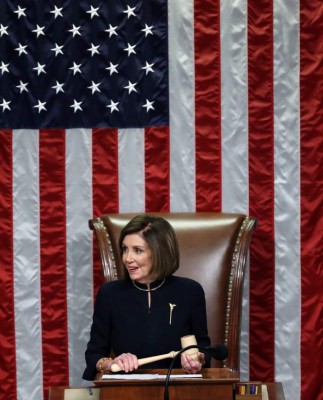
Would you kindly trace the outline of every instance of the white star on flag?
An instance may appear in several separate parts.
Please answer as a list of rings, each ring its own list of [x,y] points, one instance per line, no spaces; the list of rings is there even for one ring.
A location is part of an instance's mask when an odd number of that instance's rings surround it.
[[[110,66],[105,68],[107,71],[108,69],[110,73],[110,77],[113,73],[118,73],[117,69],[116,67],[120,64],[115,64],[115,65],[110,62]]]
[[[0,105],[2,107],[2,111],[3,113],[5,109],[6,109],[10,110],[9,103],[10,105],[11,101],[7,101],[3,98],[2,104],[1,102]]]
[[[92,81],[92,85],[88,86],[88,89],[91,89],[93,95],[96,91],[98,92],[101,92],[99,88],[99,87],[101,83],[96,83]]]
[[[41,65],[38,61],[37,66],[38,67],[35,67],[32,69],[37,71],[37,75],[40,75],[42,73],[46,74],[45,69],[44,71],[45,64],[43,64]]]
[[[82,26],[75,26],[73,23],[73,28],[68,31],[69,33],[70,31],[73,35],[73,38],[75,35],[79,35],[81,36],[80,32],[79,31],[81,27]]]
[[[63,54],[62,47],[63,49],[63,45],[59,46],[56,42],[55,45],[55,47],[50,50],[55,52],[55,57],[59,54]]]
[[[76,64],[74,61],[73,63],[73,67],[68,68],[71,69],[73,71],[73,75],[75,75],[78,71],[78,73],[82,73],[81,72],[80,68],[81,64]]]
[[[74,109],[74,113],[76,113],[77,110],[83,111],[81,107],[82,101],[78,102],[74,99],[74,102],[70,107]]]
[[[9,62],[8,64],[4,64],[3,60],[1,63],[0,69],[1,71],[1,75],[5,74],[4,73],[4,72],[8,72],[9,74],[9,68],[8,70]]]
[[[118,107],[117,107],[119,103],[120,102],[113,102],[113,101],[112,99],[110,105],[108,105],[105,107],[110,108],[110,111],[111,113],[116,110],[117,111],[119,111]]]
[[[131,15],[135,16],[135,15],[134,11],[136,7],[131,8],[128,4],[127,8],[128,9],[122,12],[127,14],[127,18],[130,18]]]
[[[128,42],[127,44],[128,46],[123,50],[128,52],[128,57],[129,57],[131,53],[136,54],[135,50],[133,49],[137,46],[135,45],[130,45]]]
[[[3,26],[1,23],[0,25],[0,37],[1,37],[5,34],[9,36],[8,31],[7,33],[8,26]]]
[[[55,20],[58,16],[63,17],[62,13],[60,12],[64,9],[62,8],[58,8],[55,4],[54,9],[54,10],[49,13],[53,13],[55,18]]]
[[[150,102],[147,98],[146,100],[146,104],[145,104],[141,107],[146,108],[146,112],[147,112],[151,109],[154,110],[154,109],[153,105],[154,101]]]
[[[145,33],[145,37],[147,37],[148,34],[153,34],[152,30],[153,26],[149,26],[146,24],[145,23],[145,28],[141,30]]]
[[[56,81],[56,85],[52,86],[52,88],[56,90],[56,94],[60,92],[63,92],[64,94],[63,86],[65,85],[62,83],[58,83],[60,82]]]
[[[129,81],[128,80],[128,85],[123,88],[128,89],[128,94],[129,94],[133,91],[137,92],[137,89],[136,91],[135,86],[138,84],[136,83],[132,83]]]
[[[154,64],[155,63],[149,64],[146,60],[146,65],[143,67],[141,68],[146,71],[146,75],[150,72],[154,72],[154,69],[153,71],[152,67]]]
[[[19,45],[15,50],[19,52],[19,56],[24,53],[25,54],[27,54],[27,51],[25,50],[27,46],[28,45],[23,45],[19,43]]]
[[[20,91],[21,94],[24,91],[28,92],[27,87],[28,83],[25,83],[20,80],[20,84],[16,86]]]
[[[91,42],[91,47],[88,49],[87,49],[90,53],[91,51],[91,54],[92,58],[94,54],[99,54],[98,48],[99,50],[100,45],[95,45],[92,43]]]
[[[38,109],[38,113],[39,113],[43,110],[46,111],[46,110],[45,106],[46,102],[42,102],[39,100],[38,99],[38,104],[33,107]]]
[[[107,29],[104,31],[109,33],[109,38],[113,35],[117,35],[115,36],[119,35],[116,33],[117,26],[112,27],[110,23],[109,25],[109,29]]]
[[[99,9],[99,7],[95,8],[91,5],[91,9],[88,11],[86,12],[90,14],[91,14],[91,19],[95,16],[99,16],[98,12],[97,12]]]
[[[21,8],[19,5],[18,8],[15,12],[14,10],[14,13],[17,13],[18,19],[22,16],[25,16],[26,18],[26,15],[24,11],[27,9],[25,8]]]
[[[45,27],[43,26],[44,27],[40,27],[37,23],[37,28],[32,31],[33,33],[34,31],[37,35],[37,39],[40,35],[45,35],[43,31],[44,31]]]

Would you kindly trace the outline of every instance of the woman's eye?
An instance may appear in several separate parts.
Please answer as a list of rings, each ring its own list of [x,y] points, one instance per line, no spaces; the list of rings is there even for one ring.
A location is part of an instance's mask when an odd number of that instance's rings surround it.
[[[144,251],[143,250],[138,248],[139,249],[135,249],[136,254],[140,254]]]
[[[127,247],[122,247],[122,253],[126,253],[127,251]]]

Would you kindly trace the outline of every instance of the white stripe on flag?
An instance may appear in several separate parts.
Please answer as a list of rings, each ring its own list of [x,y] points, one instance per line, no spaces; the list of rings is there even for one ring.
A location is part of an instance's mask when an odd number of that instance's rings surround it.
[[[120,129],[118,133],[118,158],[119,180],[119,213],[132,212],[136,212],[140,213],[145,211],[145,156],[144,152],[145,134],[144,129],[130,129],[124,130]]]
[[[88,226],[88,221],[92,216],[92,131],[88,129],[72,129],[66,131],[66,227],[67,277],[68,332],[69,342],[68,346],[69,354],[69,362],[70,386],[79,386],[82,381],[81,377],[85,367],[84,351],[89,337],[89,331],[92,319],[93,308],[92,239],[93,235]]]
[[[245,1],[236,1],[230,0],[221,2],[220,26],[221,30],[221,43],[227,43],[221,47],[221,112],[222,160],[222,212],[229,212],[248,213],[248,95],[247,46],[247,6]],[[249,380],[249,268],[247,268],[244,283],[240,347],[240,369],[241,379]]]
[[[300,174],[299,170],[300,160],[299,85],[299,2],[292,0],[276,0],[274,10],[274,75],[275,149],[275,281],[275,378],[283,382],[286,399],[299,399],[301,378],[300,365],[300,328],[301,324],[300,295],[300,224],[299,216],[300,190]]]
[[[39,192],[38,131],[31,131],[15,130],[13,134],[13,219],[14,267],[14,289],[16,348],[17,382],[17,399],[24,399],[37,400],[42,398],[42,350],[41,317],[40,278],[39,223]]]
[[[222,211],[247,213],[248,207],[248,97],[247,44],[247,13],[245,1],[229,1],[221,1],[221,17],[220,21],[221,31],[221,42],[226,42],[221,48],[221,109],[222,117],[221,121],[222,149]]]
[[[176,212],[195,211],[195,138],[194,93],[194,54],[193,5],[192,0],[168,0],[169,36],[169,72],[170,92],[169,96],[170,108],[170,211]]]

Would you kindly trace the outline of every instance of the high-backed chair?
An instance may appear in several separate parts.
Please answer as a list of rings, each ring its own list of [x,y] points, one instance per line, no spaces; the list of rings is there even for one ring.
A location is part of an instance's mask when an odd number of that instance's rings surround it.
[[[180,267],[176,274],[194,279],[200,283],[204,289],[206,298],[208,326],[209,334],[212,345],[223,343],[227,346],[229,353],[228,359],[223,362],[212,361],[212,367],[222,366],[234,371],[239,371],[240,333],[243,283],[252,232],[257,223],[256,219],[242,214],[216,213],[207,212],[203,213],[150,213],[161,216],[170,222],[174,228],[179,242],[180,258]],[[90,229],[95,231],[99,246],[104,276],[106,281],[118,279],[122,273],[121,260],[118,252],[117,241],[121,230],[131,218],[138,214],[107,214],[89,221]]]

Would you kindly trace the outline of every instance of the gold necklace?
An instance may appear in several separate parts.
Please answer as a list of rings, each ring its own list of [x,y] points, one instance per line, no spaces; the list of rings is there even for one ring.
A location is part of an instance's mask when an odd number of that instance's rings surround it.
[[[165,278],[164,278],[160,285],[157,286],[157,287],[150,289],[145,289],[138,286],[137,285],[135,281],[132,281],[132,282],[136,289],[137,287],[137,289],[142,291],[149,292],[154,291],[158,289],[164,284],[165,280]]]

